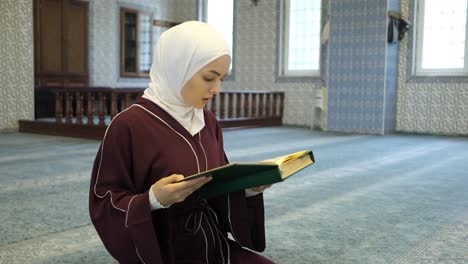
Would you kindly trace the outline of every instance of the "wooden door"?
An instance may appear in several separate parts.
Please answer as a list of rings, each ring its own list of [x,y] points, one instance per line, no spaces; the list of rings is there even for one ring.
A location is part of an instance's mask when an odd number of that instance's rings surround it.
[[[84,86],[88,85],[89,78],[88,65],[88,2],[72,0],[34,0],[35,16],[35,37],[35,70],[36,76],[35,81],[36,85],[45,86]]]
[[[40,87],[49,86],[88,86],[89,81],[88,58],[88,3],[83,1],[71,0],[34,0],[34,19],[35,83],[36,87],[35,92],[35,110],[36,118],[53,116],[54,110],[54,100],[53,95]]]
[[[39,1],[35,1],[35,13],[36,17],[35,22],[35,60],[35,68],[36,74],[43,75],[60,75],[63,71],[63,54],[64,50],[63,45],[63,0],[41,0]]]
[[[65,61],[65,67],[64,69],[67,74],[80,76],[84,77],[88,77],[88,5],[86,2],[76,1],[70,1],[65,11],[68,23],[66,23],[65,38],[65,44],[67,51],[67,55]]]

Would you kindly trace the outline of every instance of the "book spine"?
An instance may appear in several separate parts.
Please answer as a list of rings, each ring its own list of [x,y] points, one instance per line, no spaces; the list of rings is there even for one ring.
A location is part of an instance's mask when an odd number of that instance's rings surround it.
[[[310,155],[312,162],[316,163],[315,162],[315,158],[313,153],[311,150]]]
[[[216,182],[212,184],[204,186],[198,190],[199,195],[203,198],[208,198],[216,196],[224,193],[240,191],[243,190],[264,185],[273,184],[282,181],[281,173],[278,167],[268,170],[251,175],[247,177],[241,177],[233,178],[227,181],[222,181]]]

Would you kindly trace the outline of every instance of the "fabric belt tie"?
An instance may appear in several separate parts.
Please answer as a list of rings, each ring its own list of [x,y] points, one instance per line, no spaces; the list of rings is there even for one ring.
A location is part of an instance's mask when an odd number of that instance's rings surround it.
[[[208,204],[205,199],[200,199],[198,204],[190,209],[187,218],[185,222],[185,230],[196,236],[201,231],[203,235],[205,240],[205,244],[206,264],[210,263],[209,260],[209,243],[211,238],[214,248],[218,250],[217,258],[219,263],[228,264],[230,263],[230,251],[228,241],[219,228],[219,221],[216,213]],[[223,241],[227,250],[227,256],[224,255],[223,248]]]

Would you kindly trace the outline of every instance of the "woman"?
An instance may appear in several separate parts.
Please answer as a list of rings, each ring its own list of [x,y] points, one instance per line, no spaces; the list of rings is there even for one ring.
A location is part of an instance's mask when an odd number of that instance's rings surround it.
[[[175,183],[186,176],[217,167],[228,163],[223,147],[222,132],[214,114],[203,108],[213,96],[219,93],[220,83],[229,70],[231,60],[228,46],[221,34],[205,23],[192,21],[171,28],[162,34],[155,49],[153,64],[150,73],[151,81],[142,98],[138,98],[135,104],[118,114],[108,126],[95,160],[90,187],[90,215],[93,223],[106,248],[113,257],[123,263],[273,263],[267,259],[242,247],[257,251],[263,251],[265,247],[263,192],[268,186],[228,194],[207,200],[198,198],[193,192],[212,179],[205,178],[179,183]],[[227,239],[230,232],[235,241]]]

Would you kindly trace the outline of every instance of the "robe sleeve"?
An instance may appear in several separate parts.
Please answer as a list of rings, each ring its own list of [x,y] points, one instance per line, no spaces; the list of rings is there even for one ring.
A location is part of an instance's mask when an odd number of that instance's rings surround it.
[[[163,263],[159,249],[159,245],[153,225],[149,199],[149,191],[139,192],[134,183],[134,175],[132,175],[133,160],[131,130],[128,123],[119,122],[118,115],[109,126],[105,134],[95,160],[91,178],[89,202],[90,217],[95,228],[108,252],[121,263]]]
[[[247,198],[244,191],[232,193],[222,197],[226,200],[226,210],[220,209],[221,212],[227,212],[222,218],[226,221],[227,231],[231,233],[238,243],[245,247],[249,248],[258,252],[264,251],[265,247],[265,227],[263,193],[258,194]],[[223,165],[230,163],[224,150],[224,145],[221,127],[217,121],[216,132],[218,143],[220,146],[220,158],[224,161]]]

